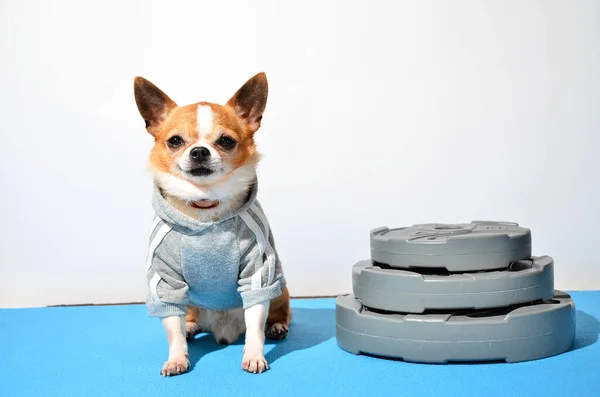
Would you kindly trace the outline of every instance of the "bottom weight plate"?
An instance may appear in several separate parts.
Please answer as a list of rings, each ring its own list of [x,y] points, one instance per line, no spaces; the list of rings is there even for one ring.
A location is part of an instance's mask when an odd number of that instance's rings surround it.
[[[575,333],[575,306],[570,296],[562,291],[554,291],[554,297],[550,300],[511,306],[500,309],[468,310],[431,314],[401,314],[370,309],[364,306],[352,295],[339,296],[336,300],[336,336],[338,344],[342,349],[355,354],[363,353],[387,357],[399,358],[409,362],[435,363],[502,360],[509,362],[534,360],[563,353],[571,347]]]
[[[396,269],[374,264],[370,261],[359,262],[353,268],[353,293],[367,307],[396,312],[411,313],[421,313],[427,310],[450,309],[476,309],[504,307],[516,304],[551,299],[554,293],[553,266],[553,259],[547,255],[512,263],[510,268],[506,270],[457,274],[453,273],[443,274],[431,274],[409,270]]]

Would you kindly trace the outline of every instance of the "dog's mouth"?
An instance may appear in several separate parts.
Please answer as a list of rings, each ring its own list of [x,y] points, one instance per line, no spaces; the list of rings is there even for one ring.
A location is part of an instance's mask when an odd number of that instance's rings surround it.
[[[221,203],[217,200],[199,200],[190,203],[191,206],[197,209],[211,209],[216,207]]]
[[[195,168],[191,169],[188,173],[194,176],[198,176],[200,177],[204,176],[208,176],[214,173],[214,171],[207,167],[202,166]]]

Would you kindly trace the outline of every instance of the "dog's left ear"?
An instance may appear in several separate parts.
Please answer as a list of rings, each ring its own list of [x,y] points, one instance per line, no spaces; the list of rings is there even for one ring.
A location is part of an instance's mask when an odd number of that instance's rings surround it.
[[[262,116],[266,106],[268,91],[268,84],[266,74],[261,72],[250,79],[241,87],[227,103],[227,105],[233,108],[238,116],[249,128],[253,133],[259,129]]]

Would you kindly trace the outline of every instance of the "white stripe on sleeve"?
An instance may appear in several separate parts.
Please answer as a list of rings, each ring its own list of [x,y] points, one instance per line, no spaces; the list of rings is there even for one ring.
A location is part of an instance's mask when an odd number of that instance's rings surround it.
[[[254,202],[250,208],[258,217],[263,225],[264,230],[265,234],[265,239],[268,243],[269,237],[270,227],[265,215],[261,209]]]
[[[159,301],[160,299],[157,292],[157,286],[161,279],[160,275],[159,275],[156,271],[150,281],[149,285],[150,291],[152,296],[155,301]]]
[[[152,234],[161,220],[161,218],[157,216],[153,221],[151,228],[151,233],[149,234]]]
[[[158,231],[152,240],[150,244],[146,264],[146,271],[148,271],[151,266],[155,251],[169,231],[173,230],[168,224],[164,224]]]
[[[262,262],[262,258],[266,253],[267,259],[267,263],[269,272],[268,277],[268,285],[271,284],[274,277],[275,263],[275,255],[273,250],[265,236],[257,223],[247,211],[240,214],[240,216],[249,228],[255,235],[259,249],[259,255],[256,259],[255,268],[255,272],[252,278],[252,289],[257,289],[261,288],[261,279],[262,281],[261,267],[265,264]]]
[[[269,268],[267,285],[271,285],[273,281],[275,274],[275,260],[276,260],[274,251],[269,242],[269,237],[270,227],[265,215],[261,209],[254,202],[250,209],[257,215],[263,225],[265,238],[267,257]]]

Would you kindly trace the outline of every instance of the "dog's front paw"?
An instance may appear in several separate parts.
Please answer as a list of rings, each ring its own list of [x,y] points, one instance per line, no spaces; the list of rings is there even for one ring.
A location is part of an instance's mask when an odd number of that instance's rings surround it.
[[[161,375],[166,376],[172,376],[182,374],[188,371],[190,365],[189,356],[188,354],[184,354],[173,359],[166,361],[163,366],[161,371]]]
[[[263,353],[255,350],[257,349],[246,348],[245,346],[242,362],[242,369],[248,372],[253,373],[261,373],[268,369],[268,365]]]

